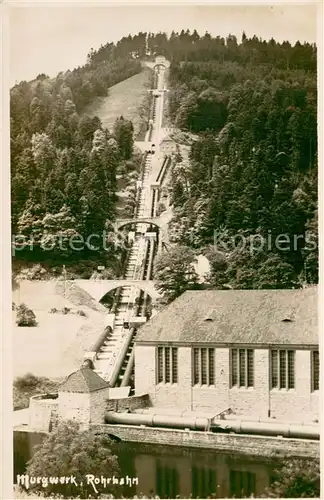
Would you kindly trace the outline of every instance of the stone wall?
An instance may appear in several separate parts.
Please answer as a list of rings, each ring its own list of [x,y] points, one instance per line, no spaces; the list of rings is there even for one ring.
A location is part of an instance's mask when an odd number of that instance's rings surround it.
[[[105,412],[108,411],[116,412],[121,411],[133,411],[137,409],[146,408],[152,406],[150,399],[148,394],[144,394],[146,395],[127,397],[129,398],[113,399],[107,400],[105,404]]]
[[[229,348],[215,348],[215,386],[192,386],[191,347],[178,347],[178,384],[156,384],[155,366],[156,362],[156,346],[135,345],[135,393],[148,393],[154,406],[170,408],[175,407],[180,410],[189,410],[216,414],[229,408],[241,415],[252,415],[256,417],[266,418],[270,416],[279,420],[289,420],[290,422],[313,421],[319,418],[319,391],[311,393],[311,383],[310,350],[297,350],[295,361],[295,389],[287,390],[269,390],[269,349],[254,349],[254,387],[248,388],[230,387],[229,383],[230,379]]]
[[[268,418],[269,402],[269,352],[265,349],[254,349],[254,388],[240,388],[234,387],[229,390],[229,404],[228,406],[238,413],[247,415],[254,414],[263,418]],[[227,385],[229,380],[229,351],[227,348],[227,364],[228,370]]]
[[[155,383],[155,346],[144,346],[146,345],[137,346],[135,342],[134,352],[135,360],[135,394],[150,394],[153,402],[154,397]]]
[[[46,432],[49,431],[52,414],[57,410],[58,406],[58,402],[57,395],[41,394],[43,395],[37,395],[30,398],[29,411],[29,428],[36,431],[42,431]]]
[[[60,392],[58,400],[58,420],[74,420],[80,423],[80,429],[87,429],[89,425],[90,421],[90,394],[82,393]]]
[[[61,420],[74,420],[80,423],[82,428],[87,428],[90,422],[96,424],[103,424],[106,411],[131,411],[152,406],[150,399],[148,395],[144,395],[118,399],[113,399],[109,400],[109,388],[93,392],[89,394],[64,392],[60,392],[59,395],[55,395],[55,399],[50,398],[51,395],[39,395],[35,396],[30,399],[29,414],[29,427],[34,430],[42,431],[46,432],[50,430]]]
[[[109,393],[110,389],[109,388],[103,389],[90,393],[90,421],[93,423],[104,423],[104,417],[106,409],[107,400],[109,397]]]
[[[274,389],[270,391],[270,406],[271,416],[275,417],[278,419],[300,420],[311,421],[319,418],[318,403],[319,395],[319,391],[311,392],[311,352],[306,350],[298,350],[295,355],[295,388],[287,391],[278,390]]]
[[[310,457],[319,458],[320,449],[320,445],[318,441],[280,438],[264,436],[257,436],[234,434],[221,434],[197,431],[154,428],[139,426],[130,426],[114,424],[90,425],[92,432],[113,435],[124,441],[179,446],[217,450],[224,452],[237,452],[251,456],[286,457]]]

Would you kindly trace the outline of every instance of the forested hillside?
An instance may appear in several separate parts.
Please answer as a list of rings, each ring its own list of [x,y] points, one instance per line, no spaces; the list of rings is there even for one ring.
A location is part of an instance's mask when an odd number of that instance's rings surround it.
[[[211,285],[218,287],[269,288],[294,287],[317,282],[317,115],[316,48],[315,44],[263,41],[257,37],[247,38],[244,32],[239,42],[232,34],[225,39],[183,30],[179,33],[146,33],[125,37],[116,44],[109,43],[89,52],[87,65],[51,79],[41,74],[32,82],[22,82],[11,90],[11,138],[12,222],[13,233],[33,237],[35,242],[55,240],[58,233],[87,235],[103,230],[106,220],[114,219],[116,200],[116,173],[120,162],[129,160],[131,154],[132,128],[129,122],[117,124],[115,131],[103,130],[99,119],[81,116],[85,106],[97,96],[107,95],[108,87],[140,71],[142,59],[161,54],[171,61],[168,98],[170,119],[174,127],[191,133],[193,141],[188,160],[177,155],[172,170],[170,193],[174,215],[170,228],[170,236],[172,241],[207,253],[212,263]]]
[[[86,65],[53,78],[41,74],[32,82],[23,81],[11,89],[11,123],[12,231],[17,240],[16,256],[27,261],[55,263],[86,261],[90,258],[105,263],[120,257],[111,244],[108,252],[97,251],[86,246],[82,251],[82,242],[76,240],[79,233],[85,241],[92,233],[101,235],[105,227],[105,220],[114,220],[116,200],[116,175],[120,167],[131,158],[133,141],[132,124],[126,120],[119,120],[112,131],[104,130],[98,117],[90,118],[83,114],[83,110],[95,97],[107,95],[109,87],[141,71],[141,62],[128,55],[119,55],[116,47],[110,43],[110,52],[104,60],[96,60],[97,52],[90,51]],[[76,235],[75,250],[64,244],[72,235]],[[90,242],[98,246],[98,239]],[[25,251],[19,244],[24,244]]]
[[[171,194],[175,216],[171,228],[173,241],[206,251],[212,262],[211,284],[218,287],[229,286],[236,288],[275,288],[296,287],[317,282],[317,110],[316,47],[310,44],[265,42],[255,37],[249,39],[243,34],[240,44],[233,35],[226,39],[210,37],[207,33],[202,39],[195,33],[184,32],[171,36],[165,50],[171,59],[170,78],[172,88],[169,97],[171,119],[176,127],[197,134],[191,148],[189,161],[184,161],[179,154],[172,173]]]

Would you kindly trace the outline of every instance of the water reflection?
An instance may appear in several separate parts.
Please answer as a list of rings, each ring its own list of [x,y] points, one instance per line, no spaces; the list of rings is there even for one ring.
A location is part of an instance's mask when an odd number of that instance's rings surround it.
[[[245,496],[249,497],[256,494],[256,473],[254,472],[239,470],[230,470],[230,476],[229,480],[230,488],[230,497],[238,497]]]
[[[174,498],[178,496],[184,497],[203,498],[210,496],[217,498],[260,496],[270,483],[273,470],[277,464],[268,460],[260,458],[256,459],[204,450],[123,443],[118,443],[117,452],[122,476],[138,477],[138,486],[127,487],[121,494],[128,498],[141,494],[148,496],[157,495],[161,498]],[[16,432],[14,436],[14,456],[15,476],[24,472],[26,463],[34,451],[36,446],[43,439],[43,435],[37,434]]]
[[[209,496],[216,498],[255,496],[259,496],[264,493],[265,487],[270,484],[272,472],[277,464],[268,460],[260,458],[256,459],[216,452],[165,447],[162,449],[158,447],[145,448],[133,450],[133,458],[137,476],[139,480],[139,486],[137,493],[148,495],[154,493],[163,498],[173,498],[179,495],[183,497],[205,498]]]

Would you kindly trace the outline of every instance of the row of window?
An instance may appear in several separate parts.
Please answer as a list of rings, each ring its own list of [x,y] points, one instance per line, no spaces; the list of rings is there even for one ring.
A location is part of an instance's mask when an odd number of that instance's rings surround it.
[[[178,348],[168,347],[158,347],[157,372],[157,382],[160,383],[173,383],[173,384],[178,382]]]
[[[193,466],[191,474],[192,498],[208,498],[211,494],[214,498],[218,498],[220,487],[217,480],[217,469],[205,467]],[[181,492],[180,475],[178,469],[174,467],[165,465],[158,460],[156,470],[156,489],[157,493],[160,498],[176,498]],[[244,497],[248,498],[256,494],[256,473],[243,470],[233,470],[229,469],[229,487],[230,498],[240,498]]]
[[[274,349],[270,351],[270,383],[271,389],[295,389],[295,350]],[[230,349],[230,386],[247,388],[254,387],[254,349]],[[192,377],[193,385],[205,385],[210,386],[215,385],[215,348],[193,348],[193,370]],[[157,347],[157,383],[169,383],[174,384],[178,382],[178,348],[172,347]],[[319,390],[319,351],[311,351],[311,377],[312,391]]]

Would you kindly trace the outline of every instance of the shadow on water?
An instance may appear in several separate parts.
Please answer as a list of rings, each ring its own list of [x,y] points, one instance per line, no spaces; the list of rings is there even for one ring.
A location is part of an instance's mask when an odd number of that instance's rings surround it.
[[[173,498],[177,496],[199,498],[214,497],[212,498],[257,497],[263,494],[266,487],[270,484],[274,469],[279,463],[261,457],[255,458],[247,456],[232,455],[206,450],[199,450],[156,445],[121,443],[114,444],[120,465],[121,476],[133,478],[138,478],[138,485],[126,486],[120,494],[129,498],[141,494],[148,496],[157,495],[161,498]],[[31,457],[35,450],[35,446],[41,443],[46,435],[30,433],[14,432],[14,483],[17,475],[25,473],[26,463]],[[95,470],[90,472],[95,474]]]

